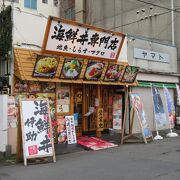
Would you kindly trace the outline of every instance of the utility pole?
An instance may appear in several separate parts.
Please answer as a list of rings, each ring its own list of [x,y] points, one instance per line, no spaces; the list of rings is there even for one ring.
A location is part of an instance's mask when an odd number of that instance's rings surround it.
[[[175,36],[174,23],[174,0],[171,0],[171,22],[172,28],[171,26],[172,33],[171,31],[172,35],[172,45],[175,46]]]

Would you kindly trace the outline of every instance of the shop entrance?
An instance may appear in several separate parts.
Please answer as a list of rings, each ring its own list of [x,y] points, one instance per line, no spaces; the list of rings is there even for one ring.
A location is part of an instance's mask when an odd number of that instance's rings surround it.
[[[81,136],[82,134],[83,117],[83,87],[75,87],[73,88],[74,94],[73,92],[74,96],[74,111],[76,122],[78,122],[76,126],[76,132],[78,136]]]
[[[123,88],[120,87],[120,88],[108,86],[102,86],[100,87],[100,91],[98,93],[98,85],[86,85],[88,84],[81,86],[75,86],[73,87],[74,109],[74,113],[76,118],[78,118],[78,126],[76,126],[76,132],[78,136],[89,134],[95,134],[97,130],[97,114],[96,112],[98,107],[104,108],[103,109],[103,123],[104,121],[103,128],[104,130],[108,130],[110,128],[121,129],[122,127],[122,123],[124,99],[124,93]],[[85,116],[85,114],[92,108],[94,108],[94,113],[92,113],[89,117]]]
[[[102,100],[103,115],[104,121],[104,128],[105,130],[111,128],[118,130],[121,130],[122,128],[122,119],[124,111],[124,91],[122,87],[118,87],[104,86],[101,88]]]
[[[97,102],[94,101],[97,101],[97,85],[84,85],[82,86],[74,86],[73,90],[74,92],[74,113],[78,119],[78,126],[76,127],[76,131],[78,135],[81,135],[86,134],[90,132],[96,131],[96,118],[95,107]],[[90,111],[89,110],[90,108],[94,108],[94,113],[92,113],[89,117],[85,116],[86,113]]]

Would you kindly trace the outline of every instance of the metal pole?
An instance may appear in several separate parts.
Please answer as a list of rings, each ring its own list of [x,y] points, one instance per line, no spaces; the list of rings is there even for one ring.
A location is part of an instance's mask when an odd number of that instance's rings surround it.
[[[172,32],[172,45],[175,46],[175,37],[174,24],[174,0],[171,0],[171,18]]]

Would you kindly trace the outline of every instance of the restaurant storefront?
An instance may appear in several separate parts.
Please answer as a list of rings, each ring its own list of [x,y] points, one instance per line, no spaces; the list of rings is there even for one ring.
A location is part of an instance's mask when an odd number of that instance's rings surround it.
[[[58,141],[58,136],[57,127],[59,122],[59,131],[62,131],[63,125],[60,121],[67,115],[76,115],[76,131],[77,137],[87,133],[91,131],[97,133],[107,129],[112,128],[117,126],[117,129],[121,129],[121,125],[113,124],[113,118],[120,118],[122,124],[122,120],[124,108],[124,97],[126,90],[127,85],[134,85],[138,84],[133,80],[133,83],[112,82],[108,82],[104,81],[104,77],[100,80],[94,81],[87,81],[79,79],[75,80],[65,80],[59,78],[59,73],[53,78],[48,78],[32,77],[33,70],[35,62],[39,52],[35,51],[31,51],[28,49],[14,49],[15,65],[14,86],[13,91],[18,103],[19,96],[21,98],[48,98],[50,105],[51,117],[55,133],[55,141],[63,142],[63,137],[60,136]],[[103,108],[103,121],[97,121],[97,112],[98,108]],[[117,63],[116,66],[121,66],[122,70],[122,76],[125,70],[125,67],[132,67],[127,65]],[[84,115],[89,112],[89,108],[94,109],[88,120],[88,117]],[[63,65],[65,63],[62,62],[57,69],[57,73],[58,72],[62,71]],[[105,76],[106,70],[104,69],[101,76]],[[105,61],[106,69],[109,63]],[[83,69],[80,76],[84,76]],[[64,58],[65,61],[69,58]],[[62,57],[60,61],[63,61]],[[73,60],[70,57],[69,60]]]
[[[125,104],[125,94],[128,93],[128,86],[137,86],[136,77],[138,72],[138,68],[134,66],[130,66],[126,63],[116,62],[123,44],[124,34],[116,33],[90,27],[72,22],[51,18],[48,21],[42,52],[29,49],[14,48],[14,84],[13,91],[18,107],[18,98],[48,98],[49,100],[54,139],[54,143],[66,143],[65,120],[65,116],[74,116],[74,120],[77,137],[92,134],[101,137],[101,133],[111,128],[121,131],[122,127]],[[85,40],[89,35],[89,40],[82,41],[85,37]],[[79,31],[81,34],[78,36]]]

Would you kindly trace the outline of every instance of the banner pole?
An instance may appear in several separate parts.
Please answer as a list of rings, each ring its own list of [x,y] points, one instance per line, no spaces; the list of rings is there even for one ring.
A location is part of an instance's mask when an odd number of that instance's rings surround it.
[[[163,138],[163,137],[159,135],[159,132],[157,124],[155,115],[155,111],[154,100],[153,101],[153,109],[154,115],[154,119],[156,130],[156,137],[155,135],[154,140],[162,140]],[[153,92],[152,88],[152,84],[151,82],[151,86],[152,100],[153,98]]]

